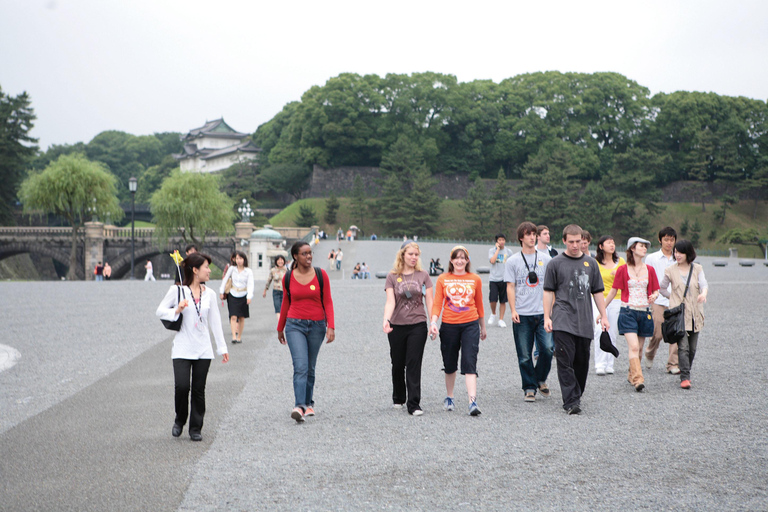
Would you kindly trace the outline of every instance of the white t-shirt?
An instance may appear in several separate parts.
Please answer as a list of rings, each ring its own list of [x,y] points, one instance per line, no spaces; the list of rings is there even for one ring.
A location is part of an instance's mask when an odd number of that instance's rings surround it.
[[[677,262],[672,254],[668,259],[660,249],[659,251],[658,251],[646,256],[645,263],[653,267],[659,280],[664,277],[665,269]],[[664,307],[669,307],[669,299],[660,293],[654,303]]]
[[[505,281],[504,274],[505,264],[509,257],[513,254],[512,250],[505,246],[504,249],[499,250],[496,261],[497,262],[491,265],[489,280],[495,282],[501,282]],[[496,247],[494,246],[489,251],[489,263],[490,260],[496,252]]]

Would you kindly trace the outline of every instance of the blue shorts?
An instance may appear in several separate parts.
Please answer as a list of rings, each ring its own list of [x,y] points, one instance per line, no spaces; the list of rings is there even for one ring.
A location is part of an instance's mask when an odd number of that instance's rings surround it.
[[[646,310],[636,310],[625,307],[621,307],[618,319],[618,326],[619,334],[632,333],[636,333],[638,337],[652,337],[654,330],[654,325],[650,308]]]

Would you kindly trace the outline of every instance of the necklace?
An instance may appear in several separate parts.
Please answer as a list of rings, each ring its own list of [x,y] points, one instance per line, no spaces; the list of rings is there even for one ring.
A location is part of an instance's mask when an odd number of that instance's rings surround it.
[[[197,319],[195,323],[195,327],[199,329],[203,329],[201,312],[202,304],[201,305],[203,286],[199,284],[199,295],[196,300],[193,292],[190,286],[190,293],[193,299],[193,303],[195,307],[197,314]]]

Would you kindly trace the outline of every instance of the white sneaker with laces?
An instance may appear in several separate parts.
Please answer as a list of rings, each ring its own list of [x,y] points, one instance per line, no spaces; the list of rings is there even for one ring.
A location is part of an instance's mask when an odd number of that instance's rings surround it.
[[[491,315],[488,319],[487,324],[489,325],[493,325],[496,320],[496,315]]]
[[[506,323],[502,320],[499,320],[498,323],[498,327],[502,328],[506,328],[507,327]]]

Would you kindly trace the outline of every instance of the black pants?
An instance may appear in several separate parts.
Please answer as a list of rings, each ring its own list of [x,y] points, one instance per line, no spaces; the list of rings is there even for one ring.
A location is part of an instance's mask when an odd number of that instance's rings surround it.
[[[208,371],[211,363],[210,359],[191,360],[185,359],[173,359],[173,364],[175,384],[175,406],[176,416],[175,423],[181,426],[185,424],[189,415],[189,433],[200,433],[203,425],[203,419],[205,412],[205,389]],[[191,389],[191,414],[189,414],[189,399]]]
[[[398,404],[406,403],[408,411],[412,413],[420,408],[420,388],[422,361],[428,332],[426,322],[409,325],[393,325],[393,331],[388,334],[392,367],[393,395],[393,403]]]
[[[590,350],[591,339],[577,336],[567,332],[554,330],[553,334],[558,377],[563,400],[563,408],[567,410],[580,404],[580,400],[586,386],[587,377],[589,372]]]

